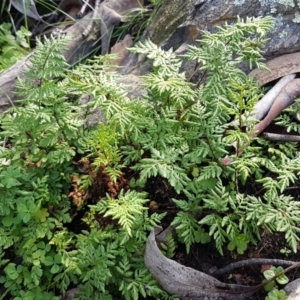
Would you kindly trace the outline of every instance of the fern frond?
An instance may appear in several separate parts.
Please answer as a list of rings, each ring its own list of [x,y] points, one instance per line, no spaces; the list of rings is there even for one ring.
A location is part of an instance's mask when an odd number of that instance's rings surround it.
[[[146,197],[148,195],[145,193],[140,193],[133,191],[129,191],[127,192],[121,191],[117,199],[108,198],[107,200],[103,200],[99,201],[97,205],[91,206],[97,211],[104,214],[104,217],[109,216],[113,219],[117,219],[119,224],[126,230],[129,236],[133,235],[132,234],[132,228],[136,219],[137,215],[141,215],[143,211],[147,209],[144,204],[149,201]]]

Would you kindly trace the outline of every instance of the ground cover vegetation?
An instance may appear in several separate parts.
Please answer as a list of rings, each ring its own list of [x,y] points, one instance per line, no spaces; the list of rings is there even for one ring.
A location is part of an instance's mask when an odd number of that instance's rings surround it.
[[[0,71],[4,70],[11,66],[24,56],[29,53],[29,49],[30,47],[27,40],[30,36],[30,32],[24,27],[17,31],[15,35],[12,35],[11,24],[7,23],[2,23],[0,26]]]
[[[84,4],[80,1],[48,1],[43,0],[31,1],[30,3],[14,1],[3,0],[0,6],[0,20],[1,24],[0,29],[0,71],[4,70],[11,66],[27,54],[35,47],[36,39],[43,39],[43,36],[49,36],[53,33],[57,36],[56,28],[60,33],[77,22],[80,22],[83,16],[79,12],[79,8]],[[138,1],[138,7],[134,9],[131,14],[124,13],[123,19],[124,23],[116,27],[109,39],[109,43],[113,45],[123,39],[128,33],[133,37],[134,41],[138,41],[146,27],[151,23],[161,5],[161,0],[148,0],[143,4]],[[100,37],[96,43],[98,46],[93,48],[88,56],[92,56],[96,53],[100,53],[101,45]],[[85,12],[85,14],[90,10],[94,10],[95,2],[91,0],[88,8]],[[75,14],[76,10],[78,10],[78,14]]]
[[[110,67],[108,57],[96,57],[85,63],[70,69],[61,54],[67,45],[66,39],[45,39],[43,44],[38,42],[26,77],[18,82],[19,103],[1,115],[0,180],[0,252],[1,264],[0,281],[1,299],[56,299],[70,288],[79,287],[78,299],[138,299],[152,296],[156,299],[174,299],[160,288],[144,265],[143,252],[149,231],[165,218],[176,228],[179,242],[183,243],[188,251],[194,243],[206,243],[212,240],[221,255],[225,249],[242,254],[250,243],[255,243],[260,239],[262,231],[284,233],[288,247],[296,253],[299,239],[300,205],[287,191],[298,184],[300,160],[297,143],[279,144],[253,136],[253,121],[244,120],[241,115],[252,108],[262,93],[252,78],[247,77],[238,67],[242,62],[263,68],[262,47],[266,41],[266,33],[272,28],[273,20],[269,18],[253,18],[220,28],[215,34],[204,32],[198,46],[193,46],[183,58],[176,57],[172,50],[164,51],[149,41],[137,44],[130,50],[153,60],[153,72],[143,78],[145,93],[140,99],[129,99],[126,94],[126,87],[119,83],[117,75],[107,71]],[[154,205],[149,209],[150,198],[145,189],[153,178],[162,178],[172,193],[172,213],[167,210],[158,212]],[[196,60],[204,75],[200,82],[191,84],[180,71],[181,59]],[[92,110],[101,107],[106,121],[94,127],[86,127],[86,118]],[[246,186],[255,183],[261,187],[260,193],[250,194]],[[165,253],[174,253],[174,241],[170,240],[170,245],[164,247]],[[232,119],[240,119],[240,126],[231,127]],[[74,229],[74,223],[79,223],[79,230]],[[87,94],[90,101],[81,101]]]

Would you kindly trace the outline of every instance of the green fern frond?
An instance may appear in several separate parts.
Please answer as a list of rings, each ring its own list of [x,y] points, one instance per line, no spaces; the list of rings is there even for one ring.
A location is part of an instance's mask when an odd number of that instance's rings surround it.
[[[171,232],[169,232],[166,237],[166,243],[161,243],[161,250],[163,254],[167,257],[171,259],[175,254],[176,246],[177,246],[174,238]]]
[[[127,192],[121,191],[117,199],[108,198],[107,200],[100,200],[96,206],[90,206],[100,213],[104,214],[104,217],[109,216],[113,219],[117,219],[119,224],[126,230],[129,236],[131,236],[132,228],[134,224],[137,215],[141,215],[147,208],[143,205],[150,200],[146,199],[147,195],[146,193],[140,193],[133,191],[129,191]]]

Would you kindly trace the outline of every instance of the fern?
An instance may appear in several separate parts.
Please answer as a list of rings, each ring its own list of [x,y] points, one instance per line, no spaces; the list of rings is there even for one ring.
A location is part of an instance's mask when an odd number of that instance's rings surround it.
[[[95,206],[93,208],[100,213],[104,214],[104,217],[110,216],[114,219],[118,219],[118,223],[128,232],[129,236],[131,236],[131,229],[135,221],[137,215],[141,214],[146,208],[142,206],[150,200],[145,199],[147,194],[143,193],[138,193],[134,191],[130,191],[125,194],[122,190],[117,200],[108,198],[106,201],[101,201]]]
[[[191,214],[183,212],[179,212],[172,222],[172,225],[174,225],[179,235],[179,240],[185,244],[187,252],[189,253],[190,251],[191,245],[195,243],[196,242],[207,243],[211,240],[210,239],[208,235],[203,228],[199,225],[195,219]]]
[[[153,158],[145,158],[140,160],[140,163],[138,163],[132,168],[137,170],[141,170],[140,177],[141,180],[160,175],[160,176],[168,179],[170,184],[173,186],[178,193],[183,190],[185,185],[189,182],[189,178],[185,175],[185,170],[177,165],[176,162],[179,158],[178,151],[172,150],[174,151],[168,153],[160,152],[155,149],[150,149],[153,154]]]
[[[209,236],[213,236],[216,246],[217,250],[222,254],[223,254],[223,247],[227,237],[226,231],[222,228],[222,219],[219,215],[215,214],[210,214],[202,219],[199,223],[201,225],[209,225],[210,228],[209,232]]]
[[[98,82],[91,76],[87,76],[87,69],[82,66],[82,71],[75,70],[69,73],[62,53],[67,44],[66,40],[56,40],[50,39],[38,44],[30,68],[24,79],[18,82],[18,94],[22,99],[19,106],[10,109],[1,116],[0,191],[0,214],[1,218],[0,241],[0,257],[7,257],[8,253],[12,260],[2,260],[2,273],[0,277],[0,285],[4,288],[3,297],[9,296],[16,299],[35,298],[53,299],[58,294],[64,294],[74,284],[81,282],[79,297],[83,299],[113,299],[118,289],[109,290],[112,285],[119,287],[121,283],[120,275],[116,277],[115,267],[122,257],[129,257],[131,270],[140,269],[134,275],[139,284],[138,290],[125,287],[119,293],[129,299],[135,294],[151,295],[168,299],[168,295],[155,283],[143,263],[143,259],[141,253],[137,264],[131,254],[143,251],[148,232],[161,221],[163,215],[154,214],[149,218],[144,205],[147,201],[145,193],[122,192],[117,202],[111,198],[102,201],[104,214],[117,218],[124,231],[120,234],[120,228],[108,228],[102,231],[95,220],[96,211],[91,212],[90,230],[77,235],[69,231],[65,225],[71,221],[71,203],[68,197],[72,177],[78,177],[73,161],[76,155],[87,155],[94,169],[91,173],[82,175],[82,183],[86,188],[94,181],[93,172],[106,168],[107,175],[114,181],[120,178],[122,165],[120,162],[122,157],[118,148],[118,141],[123,137],[119,130],[125,124],[103,125],[92,131],[84,130],[85,119],[81,117],[98,107],[100,101],[105,102],[109,113],[114,113],[114,104],[110,97],[114,97],[121,103],[128,103],[128,113],[132,109],[128,99],[123,100],[124,91],[114,91],[115,83],[109,75],[104,75],[103,69],[98,71],[106,86],[100,86],[95,93],[99,98],[86,104],[79,102],[80,98],[86,91],[85,86],[74,79],[79,72],[91,85]],[[152,290],[140,290],[150,283]],[[108,90],[109,85],[112,95],[108,96]],[[13,260],[21,261],[17,266]],[[146,280],[141,283],[141,276]]]
[[[169,232],[166,236],[166,243],[161,243],[160,245],[162,253],[167,257],[170,258],[174,257],[175,254],[176,244],[175,240],[171,232]]]
[[[174,202],[179,211],[171,222],[175,226],[179,241],[190,251],[193,243],[206,243],[213,239],[219,252],[223,253],[225,246],[230,251],[244,252],[250,242],[257,243],[262,229],[271,232],[283,232],[290,247],[295,251],[299,240],[300,205],[288,193],[288,189],[299,181],[299,158],[297,145],[292,143],[281,145],[258,138],[253,139],[252,130],[254,124],[246,117],[262,93],[258,86],[237,67],[243,62],[263,68],[261,46],[266,42],[266,32],[272,28],[272,18],[238,20],[235,25],[226,25],[213,33],[204,32],[199,45],[192,46],[183,57],[176,56],[172,49],[165,51],[149,41],[138,44],[130,50],[152,61],[153,72],[143,77],[144,94],[138,99],[128,99],[126,88],[115,73],[108,73],[107,57],[97,57],[70,70],[61,54],[67,41],[50,39],[38,44],[30,70],[25,78],[18,83],[20,106],[11,109],[1,116],[0,182],[0,258],[22,259],[18,266],[13,260],[3,259],[1,267],[5,271],[0,276],[0,284],[5,283],[4,295],[17,299],[35,296],[51,300],[57,293],[64,294],[74,284],[79,287],[78,299],[137,299],[150,296],[156,299],[173,299],[152,278],[142,259],[148,233],[167,214],[148,213],[147,196],[144,190],[151,177],[162,177],[168,188],[172,187],[178,193]],[[80,194],[78,210],[83,207],[86,211],[82,219],[86,224],[86,229],[77,234],[70,231],[67,225],[72,219],[69,195]],[[206,80],[195,84],[187,81],[181,70],[182,58],[196,61]],[[106,122],[87,128],[86,117],[101,108]],[[256,196],[247,194],[249,183],[263,187]],[[174,241],[170,237],[166,249],[169,255],[174,254]],[[100,189],[110,194],[94,196],[94,191]],[[231,127],[232,119],[239,119],[239,126]],[[87,205],[83,200],[92,201],[93,205]]]

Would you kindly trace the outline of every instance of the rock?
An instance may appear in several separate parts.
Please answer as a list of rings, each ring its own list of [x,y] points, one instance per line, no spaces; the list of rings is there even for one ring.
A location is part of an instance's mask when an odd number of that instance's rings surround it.
[[[63,297],[61,296],[57,297],[61,300],[61,299],[64,300],[73,300],[76,296],[77,298],[78,290],[79,292],[78,288],[74,288],[72,289],[67,291],[65,296]]]
[[[119,66],[128,54],[129,53],[128,48],[132,46],[133,42],[132,36],[128,34],[124,37],[124,39],[117,43],[112,47],[111,48],[111,54],[114,54],[118,56],[118,58],[114,60],[111,61],[111,64],[115,65],[116,67],[111,68],[110,70],[113,71],[117,69],[117,66]]]
[[[287,300],[299,300],[300,298],[300,278],[293,281],[286,285],[284,289],[288,296]]]
[[[133,74],[130,74],[122,76],[118,79],[118,82],[124,86],[127,92],[127,94],[130,99],[136,99],[141,97],[146,94],[146,92],[145,88],[141,86],[143,82],[143,81],[140,77]]]
[[[298,8],[288,4],[284,5],[275,0],[264,1],[260,0],[165,0],[154,19],[143,35],[141,41],[149,38],[154,42],[166,49],[172,48],[175,50],[194,43],[196,39],[201,39],[201,31],[206,30],[212,32],[216,30],[216,26],[221,26],[226,23],[234,23],[239,15],[240,18],[266,16],[274,16],[275,24],[274,30],[266,37],[269,39],[264,50],[264,56],[268,60],[284,54],[296,52],[300,50],[300,38],[298,34],[299,28],[296,17]],[[132,72],[137,75],[145,74],[151,69],[151,65],[142,62],[140,57],[137,59],[136,55],[130,54],[124,64],[124,68],[120,73],[127,74]],[[193,67],[189,61],[189,64],[184,63],[182,70],[190,74]]]
[[[141,40],[150,39],[157,44],[165,49],[173,48],[178,53],[184,53],[187,49],[189,45],[193,45],[197,39],[201,39],[201,31],[206,30],[211,32],[215,31],[217,26],[223,26],[225,22],[232,23],[236,22],[238,15],[242,18],[253,17],[273,16],[275,21],[275,26],[273,31],[268,34],[267,38],[269,38],[264,50],[264,55],[267,60],[272,59],[281,55],[300,51],[300,37],[298,33],[299,29],[299,19],[296,6],[293,1],[287,1],[285,5],[278,3],[284,1],[274,0],[164,0],[155,16],[141,38]],[[10,101],[16,101],[13,92],[16,77],[21,76],[20,66],[26,68],[25,59],[8,70],[3,72],[0,76],[0,112],[5,110],[10,105]],[[84,57],[87,48],[91,52],[91,46],[95,44],[95,40],[91,39],[83,40],[80,30],[83,24],[79,23],[71,27],[68,33],[76,32],[76,37],[66,54],[69,63],[72,63],[80,57]],[[118,71],[121,74],[132,74],[137,76],[146,74],[151,70],[152,66],[151,62],[142,56],[138,56],[134,54],[129,54],[124,60],[122,69]],[[188,78],[193,74],[195,66],[193,62],[183,61],[182,72],[186,72]],[[114,0],[105,0],[105,6],[108,3],[115,3]],[[82,45],[81,51],[77,51],[78,45]],[[115,8],[115,12],[119,12],[119,8]],[[250,71],[248,68],[242,69],[245,71]],[[196,73],[195,78],[200,75]]]

